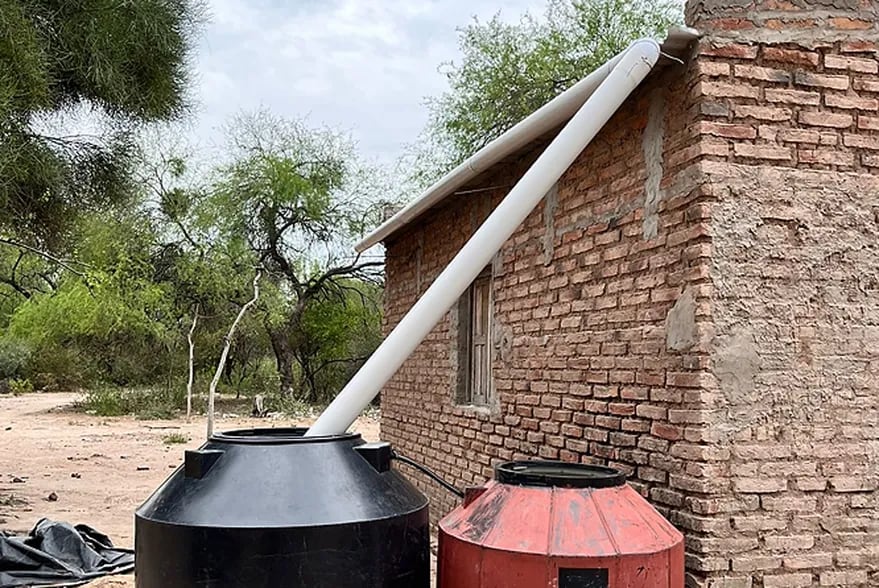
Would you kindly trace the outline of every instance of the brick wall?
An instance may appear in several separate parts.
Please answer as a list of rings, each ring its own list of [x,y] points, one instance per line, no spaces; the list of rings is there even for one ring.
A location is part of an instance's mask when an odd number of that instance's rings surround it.
[[[613,464],[631,475],[633,484],[684,527],[698,515],[684,499],[689,490],[703,490],[706,461],[724,457],[703,446],[699,413],[703,372],[708,366],[708,348],[702,339],[709,298],[708,196],[700,189],[698,161],[716,147],[698,143],[697,69],[672,67],[654,76],[632,97],[558,183],[557,190],[534,211],[499,254],[494,271],[494,380],[500,403],[496,410],[454,406],[455,322],[453,312],[437,326],[382,393],[383,435],[403,452],[431,466],[459,485],[478,484],[492,476],[492,465],[503,460],[536,457]],[[390,328],[400,319],[542,149],[538,144],[532,152],[499,166],[444,206],[387,243],[386,327]],[[435,486],[419,481],[433,500],[433,516],[442,516],[455,502]]]
[[[714,335],[711,379],[706,388],[705,418],[717,449],[731,456],[719,468],[704,513],[711,530],[693,537],[691,567],[697,578],[726,578],[716,586],[879,586],[879,426],[879,158],[877,61],[874,44],[841,40],[816,47],[788,44],[726,42],[704,41],[697,66],[703,75],[696,91],[704,96],[701,134],[716,150],[700,165],[711,190],[711,312]]]
[[[629,472],[633,484],[687,534],[688,586],[723,588],[879,586],[879,179],[879,84],[874,3],[851,0],[786,1],[706,0],[690,3],[690,17],[709,33],[686,66],[662,71],[645,82],[562,178],[557,189],[508,241],[495,263],[494,376],[500,404],[492,410],[454,406],[455,320],[451,313],[408,361],[383,392],[383,434],[401,450],[462,485],[481,483],[497,461],[529,457],[608,463]],[[388,241],[386,317],[388,329],[399,320],[544,146],[535,144],[531,152],[496,167],[459,195]],[[455,503],[429,482],[418,481],[432,499],[435,518]]]

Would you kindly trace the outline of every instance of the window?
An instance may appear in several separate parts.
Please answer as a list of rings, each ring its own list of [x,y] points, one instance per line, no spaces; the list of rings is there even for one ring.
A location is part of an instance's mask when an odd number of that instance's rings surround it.
[[[468,290],[461,298],[458,305],[458,374],[457,399],[459,403],[487,406],[491,404],[492,398],[491,344],[492,286],[491,269],[490,265],[475,279]]]

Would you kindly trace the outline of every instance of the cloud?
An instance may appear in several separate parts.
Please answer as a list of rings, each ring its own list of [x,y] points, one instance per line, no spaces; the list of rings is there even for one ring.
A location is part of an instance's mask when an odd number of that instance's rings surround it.
[[[299,0],[292,2],[261,0],[214,0],[210,7],[212,17],[200,45],[197,60],[197,108],[196,134],[201,143],[216,144],[222,142],[221,126],[236,113],[264,107],[289,118],[307,116],[314,125],[324,124],[351,132],[365,155],[385,162],[397,158],[406,143],[414,141],[426,122],[425,96],[440,94],[446,82],[436,69],[440,63],[457,57],[457,27],[467,23],[475,15],[485,19],[501,9],[507,19],[517,19],[526,9],[541,11],[542,0]]]

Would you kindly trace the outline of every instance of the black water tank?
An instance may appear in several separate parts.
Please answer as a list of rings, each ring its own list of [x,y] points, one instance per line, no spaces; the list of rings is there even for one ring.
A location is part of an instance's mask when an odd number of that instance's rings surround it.
[[[358,434],[304,438],[305,429],[243,429],[214,435],[200,450],[187,452],[185,463],[137,510],[135,523],[136,583],[137,588],[270,588],[426,588],[430,585],[428,500],[390,465],[390,447],[386,444],[365,444]]]

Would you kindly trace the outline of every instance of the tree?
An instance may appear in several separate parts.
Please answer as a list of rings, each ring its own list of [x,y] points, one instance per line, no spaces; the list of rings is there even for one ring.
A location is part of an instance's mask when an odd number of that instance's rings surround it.
[[[145,209],[161,229],[168,260],[164,278],[171,283],[178,324],[185,329],[189,355],[187,398],[187,415],[191,414],[191,398],[196,369],[195,328],[199,327],[201,365],[221,363],[223,381],[240,396],[244,382],[254,376],[268,350],[262,322],[243,315],[235,322],[234,337],[222,336],[252,292],[253,286],[249,278],[257,264],[255,256],[240,239],[224,239],[217,231],[218,214],[211,208],[209,188],[202,177],[194,176],[189,171],[193,157],[180,142],[162,137],[161,143],[153,146],[154,157],[148,157],[138,172],[139,183],[145,191]],[[229,345],[225,360],[214,360],[220,349],[225,349]]]
[[[58,383],[72,385],[104,381],[120,385],[151,383],[166,372],[166,354],[163,349],[169,340],[173,314],[169,284],[157,274],[157,241],[154,228],[139,217],[131,217],[127,211],[120,211],[117,216],[108,212],[83,218],[78,233],[77,251],[79,276],[70,271],[61,272],[51,290],[34,293],[15,308],[3,335],[9,340],[25,345],[32,351],[29,378],[50,373]]]
[[[449,89],[439,97],[429,101],[431,115],[426,134],[416,151],[443,171],[460,162],[622,50],[637,37],[662,37],[670,26],[682,20],[682,3],[678,0],[550,0],[544,19],[538,19],[526,14],[519,23],[508,24],[497,15],[485,23],[477,20],[460,30],[461,61],[444,64]]]
[[[258,302],[259,296],[259,281],[261,277],[261,271],[258,269],[253,280],[253,297],[242,306],[224,339],[224,343],[220,358],[214,376],[209,384],[208,400],[207,437],[209,440],[213,433],[214,423],[215,402],[217,387],[224,370],[234,336],[239,324],[249,309]]]
[[[199,0],[140,0],[132,3],[113,0],[0,0],[0,244],[16,246],[23,241],[29,254],[58,248],[81,213],[99,209],[108,203],[123,201],[131,194],[130,176],[133,132],[139,124],[177,119],[185,110],[184,90],[188,80],[187,63],[201,11]],[[75,117],[84,114],[90,125],[103,129],[93,134],[72,130],[83,122]]]
[[[357,291],[351,280],[375,280],[382,265],[380,260],[351,255],[351,244],[373,220],[376,210],[370,195],[369,174],[358,167],[352,146],[345,137],[325,129],[313,129],[298,121],[282,120],[264,112],[239,118],[231,128],[231,163],[219,170],[219,178],[203,208],[213,217],[222,239],[247,246],[266,273],[266,299],[275,301],[266,304],[265,325],[277,363],[282,393],[292,395],[296,387],[296,363],[311,354],[303,351],[310,337],[304,320],[308,311],[323,302],[333,301],[343,305]],[[318,393],[307,379],[302,382],[310,399],[314,399]]]
[[[347,280],[347,291],[343,300],[333,299],[316,301],[307,308],[300,322],[303,335],[294,352],[309,402],[322,402],[333,398],[372,353],[381,341],[380,288],[373,284],[357,280]]]

